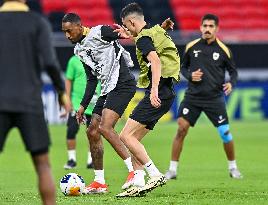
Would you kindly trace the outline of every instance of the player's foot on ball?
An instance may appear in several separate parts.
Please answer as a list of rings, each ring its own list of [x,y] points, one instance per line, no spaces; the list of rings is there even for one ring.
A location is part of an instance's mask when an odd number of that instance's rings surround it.
[[[95,181],[93,181],[90,185],[86,186],[83,193],[86,194],[93,194],[104,193],[108,192],[108,186],[106,184],[102,184]]]
[[[239,170],[236,168],[232,168],[234,169],[230,169],[229,172],[230,177],[236,179],[242,179],[243,177]]]
[[[145,196],[145,192],[143,195],[141,194],[140,193],[141,188],[137,186],[131,186],[131,187],[116,195],[117,198],[130,197],[138,197]]]
[[[65,165],[64,164],[64,169],[72,169],[76,167],[76,160],[75,162],[72,158],[70,161],[69,159]]]
[[[176,179],[177,174],[176,173],[175,171],[168,170],[165,174],[165,176],[167,179],[168,180],[172,179]]]
[[[94,167],[93,168],[93,163],[92,162],[88,164],[87,164],[86,168],[89,169],[93,169]]]
[[[126,181],[123,185],[122,188],[123,190],[127,189],[133,185],[134,179],[134,171],[133,171],[129,172],[129,173],[127,177]]]
[[[139,193],[142,195],[151,191],[156,188],[160,186],[162,186],[166,184],[167,180],[165,176],[161,174],[160,176],[151,177],[145,185],[145,186],[140,189]]]

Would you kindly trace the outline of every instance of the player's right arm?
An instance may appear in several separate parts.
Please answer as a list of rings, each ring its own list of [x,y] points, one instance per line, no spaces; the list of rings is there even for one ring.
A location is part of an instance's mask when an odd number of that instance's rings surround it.
[[[84,112],[89,104],[91,100],[92,99],[96,89],[98,82],[97,77],[92,74],[91,69],[91,68],[84,63],[83,62],[83,66],[86,74],[87,80],[86,87],[84,95],[80,104],[80,107],[76,114],[76,118],[78,123],[82,123],[83,121],[83,116]]]
[[[185,53],[183,57],[181,68],[181,72],[184,77],[189,81],[196,82],[198,82],[202,80],[203,73],[201,69],[199,67],[196,71],[192,72],[191,71],[189,67],[190,63],[190,59],[189,50],[188,50],[186,51],[185,52]]]

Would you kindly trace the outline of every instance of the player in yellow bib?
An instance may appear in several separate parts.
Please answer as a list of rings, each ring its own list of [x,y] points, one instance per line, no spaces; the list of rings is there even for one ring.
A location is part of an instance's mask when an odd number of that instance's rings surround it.
[[[175,97],[175,93],[173,87],[173,82],[179,80],[180,60],[176,46],[165,30],[158,25],[152,27],[144,21],[143,11],[137,3],[130,3],[122,11],[121,16],[123,24],[126,28],[120,27],[116,30],[122,37],[129,38],[129,32],[135,41],[136,47],[136,54],[141,70],[138,82],[138,87],[145,88],[145,95],[133,111],[121,133],[120,137],[131,153],[134,159],[134,183],[132,187],[117,195],[117,197],[123,197],[143,195],[157,187],[166,184],[166,177],[158,170],[148,155],[144,147],[140,142],[147,133],[152,130],[160,118],[169,111]],[[150,177],[148,181],[145,185],[144,176],[144,167]]]

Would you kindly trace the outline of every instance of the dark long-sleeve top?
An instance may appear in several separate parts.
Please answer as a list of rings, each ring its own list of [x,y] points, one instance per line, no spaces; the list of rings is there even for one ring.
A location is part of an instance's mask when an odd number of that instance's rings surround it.
[[[236,67],[231,52],[222,42],[217,39],[213,42],[211,44],[207,44],[207,41],[203,39],[198,39],[187,44],[184,56],[182,61],[181,72],[184,77],[188,80],[188,87],[185,94],[186,97],[189,98],[209,100],[215,98],[223,96],[223,84],[227,82],[225,82],[225,73],[227,69],[230,77],[230,82],[234,87],[236,84],[238,75]],[[200,68],[203,73],[202,80],[198,82],[192,82],[192,73]]]
[[[55,87],[58,92],[64,92],[64,81],[61,75],[54,48],[52,46],[51,37],[52,33],[48,22],[38,14],[28,11],[10,11],[0,12],[0,79],[0,111],[33,112],[43,112],[43,106],[41,96],[42,87],[41,76],[42,68],[47,71],[52,80]]]

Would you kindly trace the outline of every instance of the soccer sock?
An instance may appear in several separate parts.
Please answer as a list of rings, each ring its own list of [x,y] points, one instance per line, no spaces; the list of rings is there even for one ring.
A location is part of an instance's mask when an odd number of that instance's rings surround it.
[[[134,180],[133,185],[136,186],[143,187],[145,185],[145,181],[144,177],[146,174],[144,170],[135,170],[134,173]]]
[[[150,177],[160,176],[161,174],[152,161],[151,159],[150,161],[145,164],[144,166],[147,172]]]
[[[95,176],[94,181],[99,182],[97,183],[105,184],[104,174],[104,170],[94,170]]]
[[[130,172],[134,171],[131,159],[131,157],[130,157],[126,159],[125,158],[124,162],[127,167],[129,172]]]
[[[68,150],[68,159],[71,160],[71,159],[75,161],[76,161],[76,151],[74,150]]]
[[[175,172],[177,172],[178,161],[172,161],[171,159],[170,164],[169,170]]]
[[[229,170],[232,169],[237,169],[237,167],[236,160],[232,160],[234,161],[228,161],[228,164]]]
[[[88,157],[87,164],[91,164],[92,162],[91,152],[89,151],[88,153]]]

